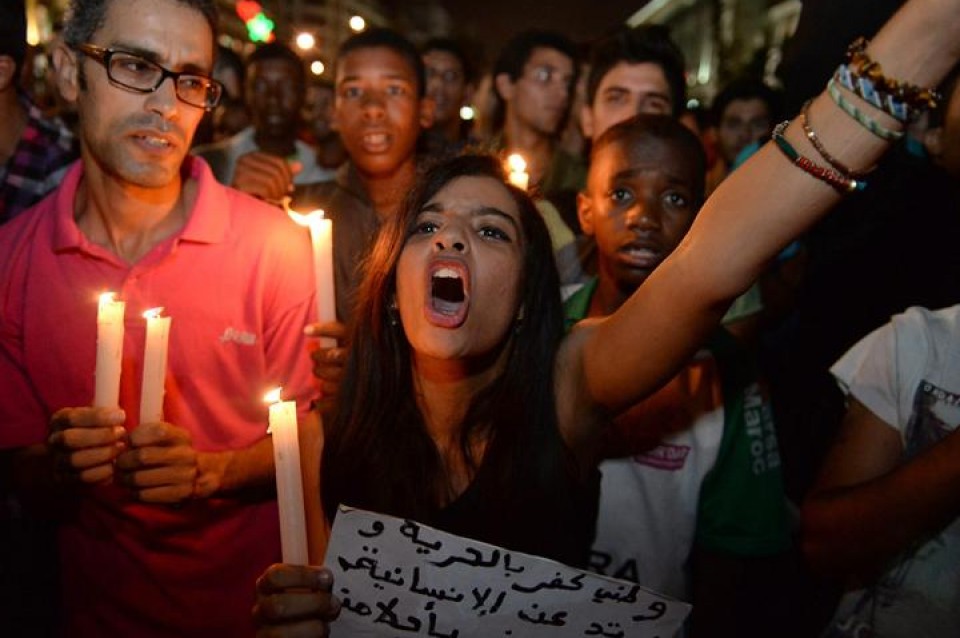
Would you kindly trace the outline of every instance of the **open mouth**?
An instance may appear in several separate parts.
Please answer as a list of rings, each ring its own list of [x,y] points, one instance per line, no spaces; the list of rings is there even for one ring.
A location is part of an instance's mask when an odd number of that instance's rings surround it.
[[[383,152],[389,148],[390,138],[386,133],[381,132],[364,134],[361,139],[363,147],[366,151],[374,153],[379,152]]]
[[[463,282],[458,273],[449,268],[442,268],[433,274],[432,278],[431,293],[434,309],[444,314],[454,314],[465,300]]]
[[[172,143],[167,139],[155,136],[144,134],[140,134],[133,137],[142,145],[151,148],[161,150],[172,148]]]
[[[656,268],[662,260],[660,251],[647,246],[632,244],[622,247],[618,252],[622,261],[629,266],[637,268],[649,269]]]
[[[468,307],[466,286],[463,275],[460,269],[447,266],[441,266],[432,272],[430,278],[430,297],[428,307],[428,314],[432,322],[443,327],[457,327],[462,324],[466,317]]]

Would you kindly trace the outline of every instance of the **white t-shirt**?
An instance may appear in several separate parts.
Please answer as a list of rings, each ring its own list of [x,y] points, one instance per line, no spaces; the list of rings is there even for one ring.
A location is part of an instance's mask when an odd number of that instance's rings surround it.
[[[853,396],[877,416],[898,430],[904,446],[904,462],[943,439],[960,424],[960,305],[936,311],[916,307],[894,317],[891,322],[868,335],[844,355],[831,369],[844,391]],[[932,538],[905,553],[884,575],[875,587],[847,593],[842,599],[827,636],[873,635],[885,638],[940,638],[960,636],[960,521],[959,517]],[[874,634],[865,634],[862,627],[872,625]]]

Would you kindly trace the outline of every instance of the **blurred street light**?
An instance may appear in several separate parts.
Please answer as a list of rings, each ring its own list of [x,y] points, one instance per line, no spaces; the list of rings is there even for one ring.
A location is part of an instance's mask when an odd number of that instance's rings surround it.
[[[351,30],[358,33],[364,31],[366,27],[366,22],[362,16],[355,15],[350,18],[348,23]]]
[[[314,48],[316,41],[315,37],[310,32],[301,32],[296,37],[296,44],[298,48],[305,51]]]

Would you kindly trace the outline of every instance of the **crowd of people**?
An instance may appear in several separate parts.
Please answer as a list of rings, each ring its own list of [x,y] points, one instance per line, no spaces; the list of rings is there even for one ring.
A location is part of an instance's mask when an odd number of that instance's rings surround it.
[[[752,76],[733,79],[702,113],[688,110],[683,54],[663,26],[621,27],[588,44],[543,29],[520,31],[484,70],[456,39],[436,37],[417,45],[395,30],[372,27],[341,44],[328,81],[311,78],[296,51],[276,41],[242,56],[217,44],[218,16],[213,0],[71,0],[62,31],[49,53],[60,114],[41,110],[21,81],[27,55],[24,1],[6,2],[0,10],[0,491],[0,609],[15,636],[326,636],[341,608],[323,558],[339,504],[360,507],[635,583],[694,605],[682,636],[948,637],[960,634],[960,433],[959,339],[960,233],[960,0],[886,2],[836,29],[837,3],[808,1],[784,65],[781,91]],[[297,405],[310,566],[281,564],[273,453],[262,394],[279,385]],[[98,352],[97,296],[109,290],[126,304],[118,401],[105,405],[93,401]],[[336,320],[319,322],[310,238],[286,213],[322,207],[332,222]],[[140,416],[146,311],[160,306],[172,320],[161,418]],[[836,57],[822,77],[815,63],[829,33],[837,39]],[[507,178],[512,153],[526,158],[526,184]],[[478,121],[460,118],[466,104],[478,105]]]

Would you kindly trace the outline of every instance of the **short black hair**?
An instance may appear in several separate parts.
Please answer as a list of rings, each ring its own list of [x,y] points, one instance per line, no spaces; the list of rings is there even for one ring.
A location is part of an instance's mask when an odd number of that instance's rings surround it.
[[[476,75],[476,71],[464,48],[458,41],[451,38],[432,38],[423,45],[420,50],[422,55],[434,51],[439,51],[447,53],[454,56],[460,64],[465,82],[469,83],[475,80]]]
[[[771,87],[758,78],[748,76],[735,79],[723,88],[713,100],[711,111],[714,125],[719,125],[722,115],[732,101],[758,99],[767,105],[770,121],[774,122],[778,121],[783,110],[783,97],[781,92]]]
[[[571,95],[579,74],[579,55],[576,45],[568,38],[560,33],[544,30],[532,29],[520,33],[510,40],[501,51],[493,69],[493,94],[496,102],[493,117],[494,129],[502,128],[505,118],[505,103],[497,88],[496,77],[501,74],[507,74],[514,83],[523,75],[524,69],[535,49],[542,48],[556,50],[570,59],[573,66],[573,77],[571,81]]]
[[[22,68],[25,58],[27,49],[26,42],[26,21],[25,4],[23,0],[3,0],[0,10],[0,56],[9,56],[13,59],[17,75]]]
[[[103,26],[109,4],[117,0],[71,0],[68,8],[63,35],[64,42],[72,48],[90,41],[98,30]],[[193,9],[203,15],[211,30],[215,56],[219,16],[215,0],[176,0],[181,4]]]
[[[305,86],[306,80],[306,72],[303,61],[297,53],[287,45],[275,41],[258,46],[247,58],[245,62],[245,69],[247,74],[249,74],[249,69],[256,63],[268,60],[283,60],[291,63],[297,71],[298,77],[301,87]]]
[[[505,73],[515,82],[523,73],[525,66],[536,48],[546,48],[556,50],[568,57],[572,61],[575,71],[578,67],[579,57],[576,45],[567,37],[557,32],[533,29],[522,32],[510,40],[501,51],[493,69],[493,77]]]
[[[610,145],[622,143],[634,146],[642,145],[646,140],[656,139],[673,145],[695,162],[694,174],[701,177],[695,185],[695,204],[698,209],[704,199],[705,192],[706,154],[701,140],[675,117],[659,114],[645,114],[641,113],[610,127],[594,141],[591,150],[591,166],[599,152]]]
[[[374,28],[355,34],[342,43],[338,51],[336,66],[350,52],[363,49],[380,48],[390,49],[405,59],[410,65],[416,79],[418,96],[424,97],[426,89],[426,76],[424,64],[420,54],[412,42],[395,30],[384,28]]]
[[[671,91],[672,111],[674,116],[679,116],[685,106],[686,98],[685,65],[683,54],[677,45],[670,37],[669,31],[664,25],[643,25],[633,28],[623,28],[596,43],[592,49],[586,87],[587,105],[593,105],[598,88],[604,77],[612,68],[621,63],[635,64],[651,63],[660,67]]]

